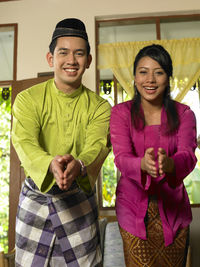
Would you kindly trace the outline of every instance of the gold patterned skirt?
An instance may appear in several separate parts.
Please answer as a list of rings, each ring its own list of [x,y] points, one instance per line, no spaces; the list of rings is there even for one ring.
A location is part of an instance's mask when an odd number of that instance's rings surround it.
[[[164,238],[161,219],[160,218],[157,200],[151,199],[149,203],[147,215],[147,223],[146,227],[147,231],[147,240],[143,240],[131,234],[120,227],[120,232],[123,240],[124,252],[126,267],[181,267],[185,266],[185,263],[187,251],[187,247],[189,232],[189,227],[182,229],[178,232],[173,244],[166,247],[164,243]]]

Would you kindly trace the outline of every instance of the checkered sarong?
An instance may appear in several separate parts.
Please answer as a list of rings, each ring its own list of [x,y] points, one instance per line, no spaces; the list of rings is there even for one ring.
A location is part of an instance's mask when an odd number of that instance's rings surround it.
[[[87,195],[74,183],[72,187],[67,191],[61,191],[56,185],[46,194],[41,193],[34,184],[31,179],[26,179],[21,192],[16,222],[16,267],[47,267],[51,266],[62,267],[66,266],[73,267],[97,267],[101,266],[101,255],[99,238],[98,215],[96,200],[94,193]]]

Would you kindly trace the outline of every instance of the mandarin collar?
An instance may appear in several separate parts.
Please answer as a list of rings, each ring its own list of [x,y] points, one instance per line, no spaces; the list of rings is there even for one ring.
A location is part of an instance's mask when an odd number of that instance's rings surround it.
[[[61,91],[56,87],[55,82],[56,81],[53,81],[53,85],[55,93],[58,95],[62,96],[66,98],[74,98],[82,93],[83,86],[82,85],[82,84],[73,92],[70,94],[65,93]]]

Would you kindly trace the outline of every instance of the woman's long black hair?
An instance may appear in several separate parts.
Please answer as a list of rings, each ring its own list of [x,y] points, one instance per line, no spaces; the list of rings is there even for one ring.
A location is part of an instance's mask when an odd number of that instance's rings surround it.
[[[142,48],[136,56],[134,63],[134,68],[133,73],[135,77],[135,75],[137,66],[140,59],[146,56],[147,56],[158,62],[159,64],[163,69],[166,73],[169,81],[172,76],[173,72],[172,60],[168,52],[160,45],[153,44]],[[168,130],[169,134],[173,132],[178,128],[179,124],[179,119],[175,104],[175,102],[171,99],[170,92],[170,86],[168,85],[165,90],[163,100],[163,104],[167,114]],[[145,125],[145,120],[144,115],[141,111],[141,97],[137,89],[136,85],[134,85],[134,97],[132,102],[131,113],[132,120],[133,124],[136,129],[139,129],[140,125],[140,121],[142,121],[143,125],[143,129]]]

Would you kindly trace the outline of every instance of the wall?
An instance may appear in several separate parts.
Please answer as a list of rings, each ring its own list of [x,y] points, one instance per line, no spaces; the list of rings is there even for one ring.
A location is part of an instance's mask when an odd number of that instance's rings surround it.
[[[36,77],[38,72],[43,72],[50,71],[47,65],[45,57],[51,37],[53,31],[56,23],[60,20],[67,17],[77,17],[83,20],[86,25],[92,49],[93,58],[93,62],[89,70],[87,70],[84,80],[85,84],[95,91],[95,52],[95,17],[114,17],[127,16],[151,15],[181,13],[199,13],[200,7],[200,1],[198,0],[185,1],[179,0],[174,1],[170,0],[166,1],[154,0],[153,3],[146,0],[140,1],[126,0],[116,3],[116,0],[100,0],[102,1],[87,0],[83,1],[79,0],[75,1],[61,0],[15,0],[17,1],[0,2],[0,24],[13,23],[18,23],[18,43],[17,76],[17,80],[28,78]]]
[[[58,21],[67,17],[76,17],[81,19],[85,22],[87,29],[91,46],[91,50],[93,57],[93,62],[90,68],[86,73],[84,79],[84,83],[89,87],[95,91],[95,17],[102,18],[104,17],[109,18],[116,17],[145,16],[175,14],[200,13],[200,0],[194,0],[187,1],[177,0],[171,0],[165,1],[155,0],[151,2],[148,0],[139,1],[129,0],[118,1],[114,0],[103,0],[99,1],[91,0],[79,0],[75,1],[61,0],[15,0],[17,1],[0,2],[0,24],[18,23],[18,44],[17,67],[17,80],[36,77],[38,72],[47,72],[52,70],[47,66],[46,57],[45,57],[54,27]],[[194,219],[191,226],[191,242],[193,250],[193,267],[200,267],[200,248],[199,244],[200,236],[200,208],[193,208],[193,213]]]

